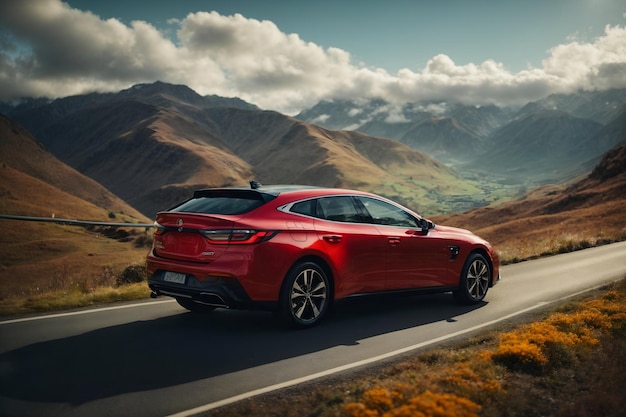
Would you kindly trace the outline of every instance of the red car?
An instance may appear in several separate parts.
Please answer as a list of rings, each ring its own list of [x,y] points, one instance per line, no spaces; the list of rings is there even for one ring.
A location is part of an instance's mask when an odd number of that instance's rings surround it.
[[[188,200],[171,209],[157,214],[153,247],[147,257],[149,284],[153,297],[164,295],[174,297],[182,307],[195,312],[204,312],[219,308],[248,309],[258,308],[278,311],[294,327],[308,327],[319,323],[335,300],[358,295],[404,292],[452,292],[461,303],[477,303],[483,300],[489,288],[499,280],[499,259],[489,243],[466,230],[436,225],[401,205],[374,194],[352,190],[320,188],[304,186],[264,186],[252,181],[250,187],[231,187],[199,190]]]

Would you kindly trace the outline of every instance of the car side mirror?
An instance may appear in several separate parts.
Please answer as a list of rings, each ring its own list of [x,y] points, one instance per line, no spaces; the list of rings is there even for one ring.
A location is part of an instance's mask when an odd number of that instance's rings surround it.
[[[420,221],[421,225],[421,232],[424,236],[428,234],[430,228],[431,222],[425,219],[421,219]]]

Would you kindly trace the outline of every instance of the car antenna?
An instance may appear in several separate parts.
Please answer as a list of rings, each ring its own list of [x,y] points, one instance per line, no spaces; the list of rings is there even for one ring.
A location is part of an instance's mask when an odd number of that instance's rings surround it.
[[[250,180],[250,185],[251,189],[257,189],[261,187],[262,185],[261,183],[253,180],[251,182]]]

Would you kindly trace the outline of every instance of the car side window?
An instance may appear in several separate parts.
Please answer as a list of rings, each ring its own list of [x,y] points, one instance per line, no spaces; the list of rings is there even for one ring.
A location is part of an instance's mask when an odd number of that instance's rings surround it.
[[[372,198],[366,197],[358,197],[359,199],[370,215],[374,224],[393,226],[415,228],[419,227],[416,220],[412,215],[398,207],[387,202]]]
[[[294,203],[290,209],[291,212],[301,214],[312,217],[323,218],[323,215],[318,214],[318,208],[317,199],[310,199],[300,202]]]
[[[363,223],[363,217],[359,214],[351,196],[333,196],[331,197],[318,198],[318,212],[320,213],[321,217],[327,220],[342,222]]]

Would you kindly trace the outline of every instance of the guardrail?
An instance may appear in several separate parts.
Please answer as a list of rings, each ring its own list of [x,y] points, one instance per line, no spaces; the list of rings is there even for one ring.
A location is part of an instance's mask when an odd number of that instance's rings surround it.
[[[20,216],[0,214],[0,219],[9,220],[34,221],[37,222],[50,222],[60,224],[80,226],[99,226],[122,227],[136,227],[148,229],[154,227],[154,223],[147,224],[143,223],[117,223],[103,222],[89,221],[70,219],[64,219],[52,217],[42,217]]]

